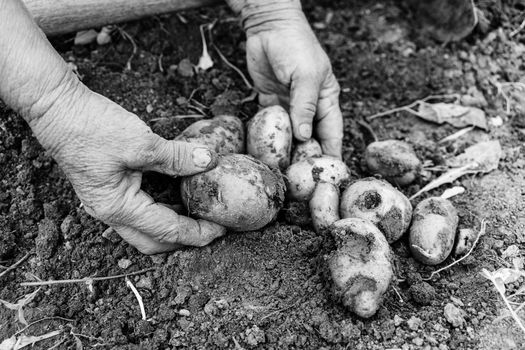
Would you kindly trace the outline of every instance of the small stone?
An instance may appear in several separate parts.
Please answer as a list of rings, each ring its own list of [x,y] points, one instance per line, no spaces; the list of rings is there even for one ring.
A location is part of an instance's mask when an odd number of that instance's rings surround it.
[[[418,337],[415,338],[411,341],[417,346],[422,346],[424,341],[422,341],[424,340]]]
[[[149,103],[146,107],[146,111],[148,114],[153,112],[154,109],[152,105],[150,104]]]
[[[465,312],[457,307],[453,304],[448,302],[444,308],[444,313],[445,317],[449,323],[451,323],[453,327],[459,327],[463,326],[466,322],[464,318]]]
[[[178,286],[176,289],[176,295],[174,299],[174,304],[176,305],[180,305],[184,304],[191,294],[192,292],[191,286],[184,285],[182,286]]]
[[[125,270],[126,269],[130,266],[132,265],[132,264],[131,260],[122,258],[124,259],[120,259],[117,264],[120,268]]]
[[[450,298],[453,303],[457,306],[459,307],[463,307],[464,305],[464,304],[460,299],[453,296],[450,297]]]
[[[405,320],[396,314],[394,317],[394,323],[396,327],[400,326],[404,321]]]
[[[407,322],[408,327],[412,330],[416,331],[422,325],[423,321],[420,319],[414,316],[412,316]]]
[[[153,289],[153,284],[150,277],[144,276],[142,276],[136,284],[136,287],[139,288],[149,289],[149,290]]]
[[[65,237],[67,236],[75,220],[75,218],[71,215],[67,215],[62,222],[60,226],[60,229],[62,233],[64,236]]]
[[[194,73],[194,70],[193,65],[189,59],[187,58],[183,58],[179,63],[177,67],[177,73],[183,77],[193,77]]]
[[[180,311],[179,309],[179,315],[186,317],[190,316],[191,314],[189,310],[185,309],[181,309]]]

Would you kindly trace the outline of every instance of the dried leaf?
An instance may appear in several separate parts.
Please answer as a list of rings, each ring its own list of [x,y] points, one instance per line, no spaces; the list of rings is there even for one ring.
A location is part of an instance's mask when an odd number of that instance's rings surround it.
[[[467,174],[485,173],[493,170],[497,168],[501,157],[503,153],[499,141],[488,141],[484,142],[481,142],[466,149],[465,152],[458,156],[447,160],[447,164],[453,168],[451,169],[428,184],[410,198],[411,200],[424,193],[448,183],[450,183]]]
[[[465,188],[460,186],[454,186],[456,187],[449,188],[444,191],[441,196],[442,198],[447,199],[451,198],[457,195],[461,194],[465,192]]]
[[[439,124],[447,123],[454,126],[454,127],[461,128],[469,126],[475,126],[485,130],[488,130],[485,112],[479,108],[473,107],[468,107],[451,103],[434,103],[420,102],[418,108],[418,116],[425,120]]]
[[[33,345],[38,342],[49,338],[53,337],[62,333],[59,329],[39,336],[31,336],[21,335],[17,338],[14,334],[12,337],[6,339],[0,343],[0,350],[16,350],[21,349],[30,345]]]
[[[23,307],[30,303],[34,298],[41,288],[38,288],[38,289],[31,293],[24,296],[22,299],[18,300],[16,304],[11,303],[0,299],[0,303],[1,303],[6,307],[11,310],[13,310],[17,311],[17,317],[19,322],[26,326],[28,325],[28,324],[24,316],[24,312]]]
[[[519,255],[520,251],[518,246],[516,245],[512,245],[503,251],[502,256],[503,258],[514,257],[518,255]]]
[[[489,141],[481,142],[469,147],[461,154],[447,160],[447,165],[451,167],[459,167],[469,163],[473,165],[473,170],[477,169],[477,172],[489,172],[496,169],[503,154],[503,152],[499,141],[495,140],[496,141]]]
[[[91,30],[86,30],[77,32],[74,40],[74,44],[77,45],[87,45],[94,42],[97,38],[98,32],[93,29],[89,29]]]

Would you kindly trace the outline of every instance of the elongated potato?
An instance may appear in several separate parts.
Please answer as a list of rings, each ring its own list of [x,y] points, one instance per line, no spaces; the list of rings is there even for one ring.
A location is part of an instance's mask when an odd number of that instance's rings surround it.
[[[289,166],[292,141],[292,134],[290,117],[286,111],[280,106],[271,106],[261,110],[247,123],[247,153],[260,160],[264,163],[270,166],[279,168],[283,170]]]
[[[190,213],[200,218],[219,224],[236,231],[248,231],[260,229],[273,220],[281,208],[284,201],[285,185],[280,170],[268,166],[248,155],[231,154],[220,157],[217,166],[210,171],[183,178],[181,185],[181,196],[184,204]]]
[[[432,197],[422,201],[415,207],[409,235],[409,247],[414,257],[421,262],[428,265],[436,265],[442,262],[448,257],[452,250],[454,243],[455,235],[459,219],[456,210],[449,200],[438,197]]]
[[[307,158],[318,157],[322,155],[322,149],[320,145],[316,140],[312,138],[306,141],[296,144],[295,148],[292,153],[292,157],[291,164],[307,159]]]
[[[309,206],[313,225],[316,232],[320,232],[324,230],[340,219],[339,216],[339,190],[337,186],[331,183],[321,181],[317,184],[309,202]]]
[[[343,193],[341,199],[341,217],[344,218],[356,217],[368,220],[377,226],[384,235],[389,243],[392,243],[399,239],[409,228],[412,217],[412,206],[409,199],[387,182],[373,178],[366,178],[358,180],[350,185]]]
[[[421,169],[421,163],[411,146],[405,142],[396,140],[386,140],[374,142],[368,145],[365,152],[364,158],[368,169],[371,174],[379,174],[392,183],[402,186],[408,185],[414,181],[418,175]]]
[[[243,123],[240,119],[234,116],[222,115],[210,119],[197,121],[189,126],[178,135],[175,140],[201,144],[207,146],[219,154],[240,153],[244,153],[245,149],[245,135]]]
[[[359,316],[366,318],[373,316],[380,307],[384,295],[393,279],[394,273],[392,261],[392,253],[389,245],[381,232],[371,222],[358,218],[347,218],[335,222],[330,229],[335,239],[337,248],[327,259],[329,271],[331,276],[333,293],[346,307]]]
[[[350,180],[350,172],[345,163],[338,159],[325,155],[315,158],[308,158],[292,165],[287,169],[286,174],[288,189],[288,194],[291,199],[300,200],[308,200],[314,190],[317,183],[321,181],[327,182],[339,186],[344,182]]]

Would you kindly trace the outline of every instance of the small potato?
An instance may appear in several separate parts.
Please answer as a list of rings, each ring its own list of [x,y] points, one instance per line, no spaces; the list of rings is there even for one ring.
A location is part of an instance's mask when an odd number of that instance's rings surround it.
[[[371,174],[379,174],[392,183],[402,186],[408,185],[414,181],[418,175],[421,169],[421,163],[411,146],[405,142],[396,140],[388,140],[384,141],[377,141],[372,143],[367,146],[364,157],[367,168]]]
[[[301,161],[305,159],[314,157],[318,157],[322,155],[322,149],[320,145],[316,140],[312,138],[304,142],[301,142],[296,145],[294,150],[292,153],[292,164]]]
[[[325,182],[319,182],[316,186],[309,203],[310,211],[314,228],[316,232],[320,232],[324,230],[340,219],[339,214],[339,191],[338,187],[331,183]]]
[[[176,137],[175,140],[201,144],[209,147],[216,152],[220,154],[241,153],[245,153],[245,135],[243,123],[240,119],[234,116],[222,115],[210,119],[197,121],[189,126]]]
[[[210,171],[183,178],[181,185],[181,195],[183,203],[191,214],[203,219],[219,224],[236,231],[248,231],[260,229],[273,220],[281,208],[284,201],[285,185],[279,169],[272,169],[260,161],[248,155],[230,154],[219,158],[218,165]]]
[[[289,166],[292,140],[291,122],[288,113],[280,106],[271,106],[261,110],[247,123],[247,153],[260,160],[264,163],[272,167],[276,167],[284,170]]]
[[[374,315],[380,307],[383,297],[393,279],[394,273],[392,261],[392,253],[389,245],[381,232],[371,222],[357,218],[347,218],[335,222],[330,228],[336,242],[337,250],[331,253],[327,259],[329,271],[331,276],[334,295],[348,308],[360,317],[368,318]]]
[[[316,158],[309,158],[291,165],[286,172],[286,178],[288,182],[288,194],[291,199],[300,200],[308,200],[313,192],[317,183],[323,181],[339,186],[345,181],[350,180],[350,171],[344,162],[338,159],[324,155]]]
[[[352,183],[343,193],[341,199],[341,217],[344,218],[356,217],[368,220],[377,226],[384,235],[389,243],[397,241],[409,228],[412,217],[412,206],[407,197],[387,182],[373,178],[365,178]]]
[[[459,219],[456,211],[451,202],[440,197],[431,197],[420,202],[414,209],[412,224],[409,235],[409,246],[412,253],[417,260],[428,265],[436,265],[444,261],[450,254],[454,244],[455,235]]]

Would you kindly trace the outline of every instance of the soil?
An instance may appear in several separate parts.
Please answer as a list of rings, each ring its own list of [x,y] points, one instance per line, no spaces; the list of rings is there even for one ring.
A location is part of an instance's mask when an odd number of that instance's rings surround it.
[[[34,348],[162,349],[186,348],[287,349],[525,349],[525,338],[510,317],[505,317],[504,306],[494,287],[479,273],[483,267],[492,271],[523,260],[525,237],[525,97],[515,94],[509,111],[493,82],[524,81],[525,31],[509,36],[522,21],[525,4],[522,0],[479,1],[483,21],[473,34],[459,43],[439,44],[421,35],[411,13],[402,3],[391,1],[306,1],[303,8],[331,59],[342,89],[341,104],[345,117],[344,159],[355,177],[367,176],[360,165],[364,146],[375,138],[404,140],[413,145],[419,157],[433,166],[443,165],[443,159],[480,140],[499,139],[505,152],[497,170],[488,174],[466,176],[452,183],[467,188],[464,194],[451,198],[460,215],[460,228],[479,229],[482,218],[488,220],[487,231],[470,257],[428,281],[422,280],[437,268],[421,265],[410,256],[406,238],[394,244],[397,282],[391,287],[378,314],[369,319],[359,319],[334,300],[324,274],[325,258],[335,246],[332,238],[280,220],[257,232],[230,234],[203,248],[187,248],[167,254],[146,257],[131,247],[100,222],[86,215],[62,171],[37,143],[24,121],[4,106],[0,106],[0,265],[9,266],[29,252],[31,256],[14,270],[0,277],[0,299],[14,303],[36,288],[20,286],[19,282],[109,276],[152,268],[149,272],[129,277],[143,298],[147,320],[142,320],[137,300],[123,278],[109,280],[42,287],[23,309],[26,322],[40,321],[22,332],[27,335],[39,335],[59,329],[61,334],[35,344]],[[245,71],[245,38],[231,12],[225,6],[143,19],[120,27],[134,39],[138,49],[134,56],[132,43],[116,33],[108,46],[73,46],[72,35],[53,39],[53,43],[66,60],[76,67],[85,84],[137,114],[158,134],[171,140],[195,119],[175,116],[205,113],[209,117],[230,111],[245,121],[258,110],[255,101],[242,101],[251,94],[241,78],[211,50],[215,67],[195,75],[187,61],[197,63],[202,49],[198,25],[218,20],[209,36],[231,63]],[[451,126],[431,124],[405,113],[374,119],[369,125],[363,123],[366,117],[432,94],[458,93],[484,97],[490,132],[475,130],[445,146],[436,142],[458,130]],[[147,174],[143,187],[161,202],[177,202],[176,183],[162,175]],[[0,341],[23,329],[15,311],[0,305]],[[409,196],[439,174],[427,170],[414,184],[402,190]],[[513,244],[519,248],[514,257],[502,253]],[[439,188],[419,198],[442,194]],[[515,291],[521,280],[506,288]]]

